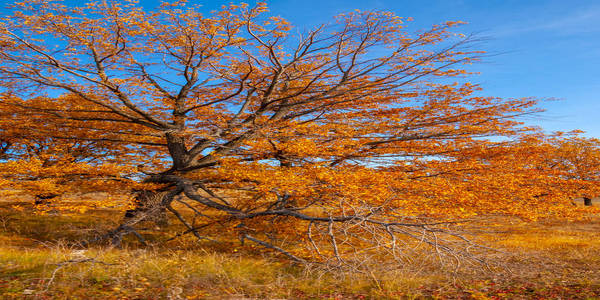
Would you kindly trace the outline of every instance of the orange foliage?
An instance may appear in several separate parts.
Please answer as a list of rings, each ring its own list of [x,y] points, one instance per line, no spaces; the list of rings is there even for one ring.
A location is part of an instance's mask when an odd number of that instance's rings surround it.
[[[217,221],[231,234],[299,259],[273,244],[288,234],[319,254],[335,256],[366,240],[386,249],[402,232],[401,225],[428,232],[427,220],[458,220],[482,214],[508,214],[530,219],[549,216],[579,217],[581,213],[571,207],[571,197],[598,192],[598,140],[570,136],[546,136],[521,124],[518,117],[539,111],[536,99],[503,99],[477,96],[479,86],[455,79],[469,73],[460,67],[478,60],[481,52],[468,49],[472,38],[449,31],[462,22],[448,22],[415,34],[405,31],[405,20],[388,12],[353,12],[337,16],[332,24],[319,26],[299,36],[294,34],[289,23],[280,17],[266,17],[267,7],[262,2],[254,6],[230,4],[206,16],[182,1],[166,3],[156,11],[144,11],[132,1],[90,3],[80,7],[66,7],[56,1],[26,0],[15,3],[14,14],[1,22],[0,81],[5,90],[0,101],[4,116],[0,122],[3,145],[7,146],[0,169],[3,183],[38,192],[62,193],[66,191],[132,189],[152,181],[171,193],[161,202],[192,230],[192,226],[170,204],[177,195],[209,223]]]

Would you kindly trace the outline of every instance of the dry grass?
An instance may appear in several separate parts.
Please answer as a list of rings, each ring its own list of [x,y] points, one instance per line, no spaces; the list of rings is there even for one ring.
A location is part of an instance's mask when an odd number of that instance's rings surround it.
[[[417,256],[413,266],[401,266],[394,272],[379,272],[375,270],[370,274],[330,273],[297,265],[236,246],[234,242],[228,245],[199,244],[189,237],[184,237],[165,244],[156,243],[144,248],[130,239],[123,249],[97,246],[85,249],[76,246],[73,242],[109,229],[119,220],[119,215],[110,210],[94,210],[84,216],[51,215],[39,216],[31,214],[31,205],[20,203],[26,209],[20,212],[10,209],[14,203],[0,201],[0,294],[2,299],[242,299],[289,299],[302,298],[325,299],[411,299],[429,298],[500,299],[596,299],[600,294],[600,216],[585,222],[551,222],[523,223],[515,219],[494,217],[473,225],[479,232],[480,241],[502,251],[488,257],[491,267],[485,270],[480,266],[467,266],[454,272]],[[171,228],[158,234],[148,235],[150,241],[172,236],[179,228]]]

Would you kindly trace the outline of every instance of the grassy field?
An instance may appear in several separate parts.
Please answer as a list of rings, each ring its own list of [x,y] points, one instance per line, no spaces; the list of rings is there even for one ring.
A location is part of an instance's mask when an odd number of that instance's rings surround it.
[[[534,223],[524,223],[516,219],[495,217],[472,225],[479,233],[481,242],[501,251],[488,256],[489,267],[474,265],[458,268],[427,263],[423,261],[411,266],[398,266],[398,270],[366,274],[334,273],[290,263],[274,256],[247,251],[232,244],[224,246],[198,243],[186,236],[164,243],[152,243],[175,235],[181,229],[174,227],[148,236],[151,245],[143,247],[133,240],[128,240],[121,249],[106,246],[78,247],[76,241],[104,232],[117,224],[121,214],[106,209],[89,211],[85,216],[49,214],[42,216],[34,215],[31,204],[0,201],[0,299],[306,299],[536,299],[600,299],[600,216],[593,217],[589,220],[576,222],[541,221]],[[17,203],[24,209],[19,211],[10,208]]]

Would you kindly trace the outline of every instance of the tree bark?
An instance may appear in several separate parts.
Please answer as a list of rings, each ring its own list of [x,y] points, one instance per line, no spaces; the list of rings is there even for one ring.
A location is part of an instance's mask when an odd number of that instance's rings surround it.
[[[129,225],[146,221],[151,221],[157,226],[161,228],[167,227],[169,224],[167,214],[167,207],[169,203],[164,203],[165,198],[168,197],[169,191],[153,191],[143,190],[137,192],[135,197],[136,203],[136,207],[131,210],[127,210],[125,214],[125,221],[128,223],[134,223]]]
[[[58,195],[56,194],[36,194],[35,197],[34,203],[35,205],[39,205],[48,204],[49,202],[48,200],[58,197]]]

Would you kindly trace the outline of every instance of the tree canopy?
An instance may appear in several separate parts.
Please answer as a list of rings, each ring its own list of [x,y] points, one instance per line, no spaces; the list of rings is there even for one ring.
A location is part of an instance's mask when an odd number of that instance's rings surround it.
[[[535,98],[509,99],[482,96],[478,85],[467,82],[466,66],[481,59],[483,52],[472,49],[474,38],[451,31],[462,22],[447,22],[416,33],[406,31],[407,20],[389,12],[357,11],[336,16],[331,22],[308,30],[296,30],[283,18],[269,15],[266,5],[229,4],[207,15],[181,1],[166,3],[152,12],[142,8],[134,1],[101,1],[70,8],[57,1],[27,0],[15,3],[12,15],[3,17],[0,25],[1,147],[0,181],[12,191],[58,194],[79,191],[151,191],[159,201],[109,234],[117,240],[151,215],[166,209],[200,239],[238,238],[281,253],[295,260],[317,260],[340,263],[367,255],[399,256],[407,238],[424,242],[456,253],[455,242],[464,240],[443,227],[458,220],[486,214],[507,214],[529,219],[550,216],[574,217],[582,215],[570,205],[573,196],[597,192],[599,140],[569,135],[544,135],[540,130],[522,125],[520,117],[541,111]],[[195,223],[185,218],[182,207],[196,214]]]

